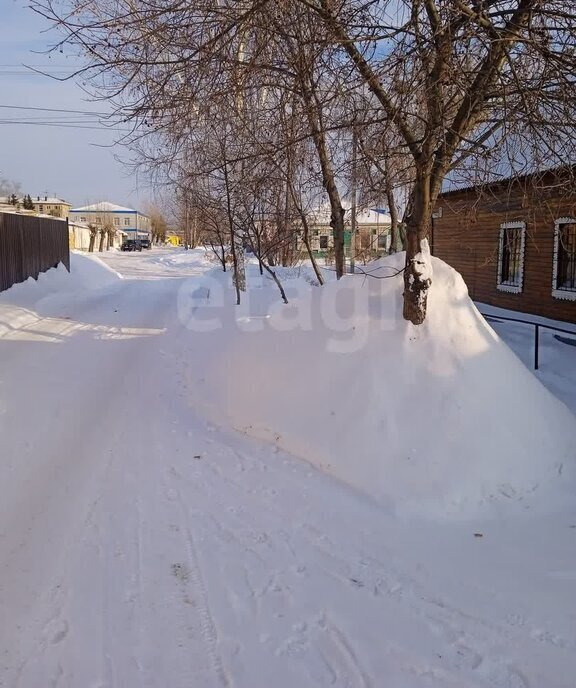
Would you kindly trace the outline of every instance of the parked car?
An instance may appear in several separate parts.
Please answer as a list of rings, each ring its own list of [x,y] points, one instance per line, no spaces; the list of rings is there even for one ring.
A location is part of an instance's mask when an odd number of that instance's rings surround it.
[[[141,247],[144,249],[150,249],[152,248],[152,244],[150,239],[146,238],[140,240]]]
[[[122,243],[121,248],[122,251],[142,251],[142,246],[140,240],[128,239]]]

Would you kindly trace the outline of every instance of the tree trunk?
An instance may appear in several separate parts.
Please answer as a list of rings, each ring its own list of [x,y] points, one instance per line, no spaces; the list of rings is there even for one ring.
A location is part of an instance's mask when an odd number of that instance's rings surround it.
[[[334,253],[336,276],[338,280],[343,276],[344,272],[344,210],[341,205],[338,194],[338,200],[334,201],[330,198],[331,208],[331,219],[330,224],[333,230],[334,248]]]
[[[94,252],[95,243],[96,235],[91,233],[90,238],[88,252]]]
[[[317,98],[305,81],[301,81],[303,99],[306,106],[306,112],[313,140],[317,153],[321,169],[323,185],[328,195],[331,211],[331,219],[330,224],[333,231],[335,266],[337,279],[341,278],[344,273],[344,210],[342,206],[339,192],[336,184],[334,171],[331,161],[323,130],[322,115]]]
[[[290,191],[292,200],[301,220],[303,228],[303,240],[305,245],[316,276],[320,285],[324,285],[324,279],[312,251],[310,243],[310,234],[308,220],[305,213],[302,208],[301,203],[297,201],[296,191],[291,181],[290,184]]]
[[[389,212],[391,220],[390,231],[390,246],[389,253],[395,253],[398,249],[398,211],[392,189],[387,186],[386,193]]]
[[[240,292],[246,292],[246,278],[245,269],[244,248],[241,237],[234,232],[232,239],[234,270],[233,281],[236,287],[237,295],[237,305],[240,305]]]
[[[223,169],[226,193],[226,202],[227,212],[231,242],[231,249],[233,261],[233,282],[236,292],[237,305],[240,305],[241,299],[241,291],[246,291],[246,282],[244,270],[244,256],[242,243],[237,236],[234,227],[231,202],[228,169],[226,159],[224,159],[224,165]],[[237,255],[239,247],[241,255]]]
[[[412,192],[406,222],[406,259],[404,275],[404,292],[403,317],[416,325],[423,323],[426,316],[427,298],[432,279],[431,259],[427,240],[429,231],[432,206],[430,192],[430,180],[426,177],[417,179]]]
[[[103,252],[104,248],[104,244],[105,240],[106,232],[102,231],[100,233],[99,252]]]
[[[314,270],[315,274],[320,286],[324,284],[324,279],[312,251],[310,243],[309,227],[307,219],[305,214],[298,205],[298,210],[300,214],[303,225],[304,231],[303,239],[311,262]]]
[[[283,287],[275,272],[267,265],[264,262],[264,269],[271,275],[277,286],[279,290],[284,303],[288,305],[288,301]]]
[[[313,268],[317,279],[321,287],[324,283],[324,279],[322,274],[319,268],[310,245],[309,237],[306,234],[303,239]]]
[[[260,229],[256,232],[257,250],[257,256],[259,264],[259,271],[260,275],[263,275],[263,262],[261,256],[261,237],[260,233],[263,226],[263,222],[261,222]]]

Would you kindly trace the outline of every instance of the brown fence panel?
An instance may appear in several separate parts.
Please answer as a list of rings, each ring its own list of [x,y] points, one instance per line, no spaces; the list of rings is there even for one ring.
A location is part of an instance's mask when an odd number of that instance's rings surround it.
[[[70,271],[70,259],[68,223],[60,220],[0,212],[0,292],[31,277],[37,279],[39,274],[61,263]]]

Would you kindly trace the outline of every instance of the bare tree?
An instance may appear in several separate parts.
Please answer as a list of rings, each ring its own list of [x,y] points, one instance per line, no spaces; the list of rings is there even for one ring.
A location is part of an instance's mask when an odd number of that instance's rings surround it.
[[[113,246],[117,231],[114,225],[107,224],[105,228],[106,232],[106,250],[108,251]]]
[[[90,234],[90,238],[88,251],[93,253],[95,244],[99,229],[95,224],[89,222],[88,227]]]
[[[158,206],[153,204],[149,204],[146,211],[150,221],[150,226],[152,242],[157,244],[166,240],[168,229],[168,223],[162,212]]]
[[[379,127],[411,160],[410,192],[404,217],[406,230],[406,261],[404,273],[404,317],[416,324],[424,321],[432,275],[427,241],[432,210],[445,179],[464,169],[505,175],[574,160],[576,41],[576,16],[572,0],[251,0],[211,2],[207,0],[62,0],[32,0],[33,8],[55,21],[67,33],[64,40],[83,50],[88,59],[86,70],[101,97],[111,98],[134,128],[132,146],[152,136],[163,145],[148,148],[144,160],[191,169],[183,148],[206,147],[205,136],[212,136],[212,154],[200,161],[203,175],[223,175],[233,254],[236,248],[232,191],[245,160],[274,156],[279,150],[269,131],[289,101],[299,108],[307,127],[303,135],[315,145],[316,161],[330,205],[338,275],[343,271],[343,213],[340,188],[346,175],[341,133],[360,119],[362,126]],[[246,111],[256,111],[255,124],[262,129],[264,147],[237,135],[247,121]],[[287,183],[284,196],[286,216],[293,200]],[[388,163],[375,156],[384,177],[391,172]]]
[[[573,3],[566,0],[485,0],[481,2],[443,2],[439,0],[386,1],[369,3],[353,0],[336,4],[328,0],[301,3],[318,15],[354,70],[359,82],[370,90],[381,111],[383,122],[397,134],[413,159],[414,174],[406,218],[407,235],[404,304],[404,317],[416,324],[424,321],[431,275],[426,242],[429,232],[432,210],[447,174],[466,163],[494,158],[495,153],[512,146],[528,165],[574,158],[573,135],[575,120],[574,88],[576,20]]]

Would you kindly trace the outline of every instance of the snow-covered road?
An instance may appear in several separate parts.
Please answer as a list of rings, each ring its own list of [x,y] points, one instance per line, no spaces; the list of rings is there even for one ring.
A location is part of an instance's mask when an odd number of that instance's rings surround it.
[[[23,308],[15,321],[13,306],[0,305],[0,686],[8,688],[316,688],[522,687],[573,688],[576,684],[576,516],[468,523],[401,522],[379,504],[274,447],[204,421],[193,393],[187,386],[187,369],[202,369],[203,360],[190,360],[189,339],[203,335],[185,330],[177,316],[177,292],[191,268],[163,263],[164,251],[139,254],[110,254],[105,261],[126,278],[78,297],[51,299],[38,311]]]

